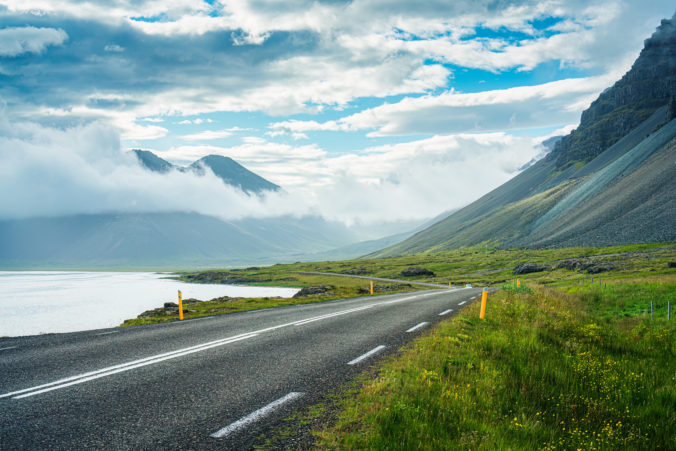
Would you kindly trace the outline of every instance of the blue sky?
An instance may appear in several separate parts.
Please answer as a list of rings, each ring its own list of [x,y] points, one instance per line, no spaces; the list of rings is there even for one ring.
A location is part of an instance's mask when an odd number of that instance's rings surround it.
[[[5,174],[16,192],[25,185],[26,197],[0,205],[1,218],[128,210],[194,210],[223,217],[283,214],[317,214],[347,222],[426,218],[466,204],[514,175],[524,163],[542,154],[541,140],[571,130],[590,101],[625,73],[661,19],[674,15],[673,2],[600,0],[490,1],[247,1],[0,0],[0,142]],[[186,184],[177,178],[173,187],[142,173],[120,179],[115,165],[130,164],[123,152],[133,148],[148,149],[173,162],[184,165],[210,153],[229,156],[284,188],[283,198],[269,198],[244,208],[248,198],[195,183],[195,198],[166,195]],[[55,184],[30,192],[35,173],[50,174],[43,182]],[[221,200],[200,204],[207,191]],[[77,170],[90,171],[91,181],[81,180]],[[477,184],[477,174],[485,174],[485,180]]]

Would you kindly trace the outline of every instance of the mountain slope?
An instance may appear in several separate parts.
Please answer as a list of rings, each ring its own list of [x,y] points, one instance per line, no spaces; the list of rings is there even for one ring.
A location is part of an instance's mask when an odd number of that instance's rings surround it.
[[[274,184],[252,172],[230,158],[218,155],[208,155],[193,163],[189,168],[199,174],[203,174],[205,169],[208,168],[217,176],[222,179],[225,183],[239,188],[246,192],[259,193],[263,191],[278,191],[280,187]]]
[[[357,237],[341,223],[332,223],[316,217],[295,218],[283,217],[268,219],[247,219],[236,221],[223,221],[213,217],[190,213],[145,213],[141,214],[106,214],[0,221],[0,268],[167,268],[274,263],[280,261],[294,261],[307,254],[325,251],[357,241]]]
[[[191,171],[199,175],[204,175],[207,168],[209,169],[226,184],[234,186],[247,193],[252,193],[259,194],[265,191],[276,191],[281,190],[279,186],[267,180],[242,166],[231,158],[218,155],[208,155],[193,163],[189,167],[176,166],[149,151],[138,149],[129,151],[134,154],[144,168],[153,172],[164,173],[174,170],[183,171]]]
[[[138,149],[130,150],[138,159],[142,166],[149,170],[154,172],[165,173],[175,168],[175,166],[167,161],[159,157],[153,153],[149,151]]]
[[[598,97],[582,115],[579,127],[557,144],[554,151],[557,168],[563,169],[578,162],[589,162],[632,130],[647,118],[658,108],[669,103],[676,93],[676,15],[670,20],[664,20],[651,37],[645,41],[644,48],[630,70],[617,82]]]
[[[583,114],[580,127],[556,143],[552,152],[511,180],[461,210],[404,241],[369,256],[389,256],[436,251],[483,243],[508,246],[600,245],[655,241],[676,241],[674,200],[676,193],[674,163],[676,159],[673,141],[676,137],[675,107],[676,87],[676,29],[673,20],[664,20],[655,34],[646,41],[646,46],[628,73],[612,87],[602,93]]]

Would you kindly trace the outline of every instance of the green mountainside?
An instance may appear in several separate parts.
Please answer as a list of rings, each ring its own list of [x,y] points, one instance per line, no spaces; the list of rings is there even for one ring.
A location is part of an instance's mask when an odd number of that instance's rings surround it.
[[[605,90],[582,115],[581,126],[556,143],[550,153],[509,181],[443,220],[399,243],[367,256],[381,257],[447,250],[480,244],[509,247],[518,246],[546,247],[611,245],[635,243],[676,241],[676,120],[676,18],[664,20],[653,36],[645,42],[645,47],[629,72],[612,87]]]

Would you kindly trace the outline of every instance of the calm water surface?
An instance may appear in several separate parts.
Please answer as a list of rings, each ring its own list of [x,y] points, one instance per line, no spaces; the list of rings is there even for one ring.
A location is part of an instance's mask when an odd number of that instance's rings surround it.
[[[173,280],[162,279],[167,275],[152,273],[126,272],[76,272],[0,271],[0,336],[17,336],[59,332],[70,332],[118,326],[126,319],[134,318],[143,311],[161,306],[165,302],[177,302],[177,290],[181,290],[184,299],[192,298],[207,300],[220,296],[243,297],[290,297],[297,292],[295,288],[192,284]]]

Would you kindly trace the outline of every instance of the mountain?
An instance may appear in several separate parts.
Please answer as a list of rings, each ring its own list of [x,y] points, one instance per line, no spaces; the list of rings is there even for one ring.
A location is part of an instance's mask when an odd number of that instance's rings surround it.
[[[226,184],[234,186],[247,193],[259,194],[265,191],[276,191],[281,190],[279,186],[250,171],[232,159],[228,157],[217,155],[208,155],[193,163],[187,167],[177,166],[161,158],[149,151],[138,149],[129,151],[135,155],[143,167],[153,172],[164,173],[174,170],[184,171],[192,171],[200,175],[204,174],[206,169],[209,169]]]
[[[104,268],[151,269],[263,264],[269,264],[281,261],[296,261],[308,254],[329,250],[358,241],[359,237],[341,223],[328,222],[318,217],[295,218],[288,216],[265,219],[248,219],[229,221],[193,213],[129,213],[117,214],[80,215],[54,218],[38,218],[0,221],[0,269],[33,268]]]
[[[439,251],[485,243],[507,247],[523,246],[528,247],[590,246],[648,242],[676,242],[676,119],[676,15],[670,20],[664,20],[652,37],[645,41],[644,48],[630,70],[616,83],[601,94],[582,115],[579,127],[555,143],[551,152],[506,183],[443,220],[399,243],[369,255],[375,257]]]
[[[149,151],[139,149],[135,149],[131,151],[138,159],[142,166],[151,171],[155,172],[164,173],[168,172],[176,167],[172,164]]]
[[[245,192],[259,193],[263,191],[278,191],[280,187],[274,184],[252,172],[230,158],[218,155],[208,155],[190,165],[189,169],[199,174],[203,174],[206,167],[209,168],[214,174],[220,178],[227,184],[235,186],[241,189]]]

